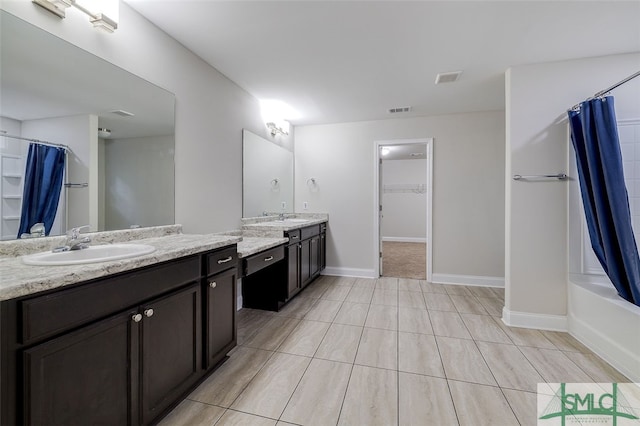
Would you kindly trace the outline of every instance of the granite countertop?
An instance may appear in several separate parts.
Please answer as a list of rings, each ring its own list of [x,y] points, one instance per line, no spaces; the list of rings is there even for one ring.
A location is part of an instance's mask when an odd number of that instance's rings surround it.
[[[243,237],[242,241],[238,243],[237,250],[239,258],[245,258],[268,249],[274,247],[287,243],[289,239],[284,237],[280,238],[247,237]]]
[[[54,266],[35,266],[22,263],[21,257],[5,257],[0,260],[0,301],[27,295],[84,281],[138,268],[198,253],[239,243],[243,238],[239,236],[217,235],[172,234],[160,237],[141,239],[136,239],[134,243],[147,244],[156,247],[156,251],[150,254],[132,258],[108,262],[76,265]]]
[[[247,237],[282,237],[284,232],[328,222],[328,214],[296,214],[294,219],[304,219],[307,221],[300,223],[289,223],[278,220],[271,216],[267,217],[251,218],[243,219],[243,224],[242,228],[243,234]]]

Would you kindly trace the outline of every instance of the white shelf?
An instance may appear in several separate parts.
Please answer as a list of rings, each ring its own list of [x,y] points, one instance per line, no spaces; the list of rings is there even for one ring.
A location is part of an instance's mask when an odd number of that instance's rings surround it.
[[[3,195],[2,198],[5,199],[21,199],[22,197],[22,195]]]
[[[8,178],[22,178],[22,174],[14,174],[6,173],[1,176]]]
[[[2,219],[5,220],[19,220],[20,218],[20,216],[3,216]]]

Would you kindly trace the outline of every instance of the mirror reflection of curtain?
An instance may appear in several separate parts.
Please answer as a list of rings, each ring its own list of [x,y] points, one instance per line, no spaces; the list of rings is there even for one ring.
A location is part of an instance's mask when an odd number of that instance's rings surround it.
[[[66,154],[65,149],[57,147],[31,143],[29,148],[26,166],[23,194],[23,200],[18,238],[24,233],[29,233],[31,227],[37,223],[45,223],[45,235],[49,235],[55,218],[63,182]]]

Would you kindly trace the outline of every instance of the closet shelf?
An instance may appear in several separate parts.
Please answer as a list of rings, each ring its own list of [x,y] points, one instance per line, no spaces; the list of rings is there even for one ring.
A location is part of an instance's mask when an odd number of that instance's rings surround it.
[[[19,220],[20,218],[20,216],[3,216],[2,219],[5,220]]]
[[[22,176],[22,174],[16,174],[6,173],[1,175],[4,177],[9,178],[21,178]]]
[[[383,186],[383,193],[409,193],[424,194],[427,192],[427,188],[426,184],[387,184]]]
[[[3,195],[2,198],[5,199],[20,199],[23,197],[20,195]]]

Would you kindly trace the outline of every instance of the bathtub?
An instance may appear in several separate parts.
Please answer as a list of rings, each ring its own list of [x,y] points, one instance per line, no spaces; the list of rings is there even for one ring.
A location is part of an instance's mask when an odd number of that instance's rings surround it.
[[[586,275],[573,274],[569,276],[568,295],[568,324],[569,332],[634,382],[640,382],[640,307],[634,305],[619,297],[612,285],[602,279],[595,279]]]

